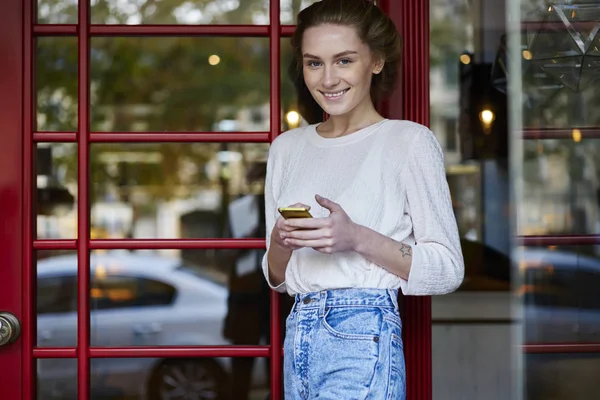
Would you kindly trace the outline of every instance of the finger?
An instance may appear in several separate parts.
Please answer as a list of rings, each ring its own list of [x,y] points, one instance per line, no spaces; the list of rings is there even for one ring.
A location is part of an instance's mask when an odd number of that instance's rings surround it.
[[[318,204],[325,208],[327,208],[330,212],[343,211],[342,207],[337,203],[336,203],[329,199],[323,197],[319,195],[315,195],[315,198]]]
[[[294,203],[294,204],[287,206],[289,207],[296,208],[300,207],[301,208],[305,208],[309,210],[310,210],[311,207],[305,204],[301,203]]]
[[[290,230],[297,229],[318,229],[328,227],[331,223],[329,218],[295,218],[289,219],[284,221],[284,225],[286,228],[290,228]]]
[[[323,239],[307,240],[287,238],[283,241],[289,245],[302,247],[321,248],[331,247],[331,239]]]
[[[308,240],[312,240],[325,239],[329,237],[324,229],[299,229],[283,233],[283,239],[289,238],[291,239]]]

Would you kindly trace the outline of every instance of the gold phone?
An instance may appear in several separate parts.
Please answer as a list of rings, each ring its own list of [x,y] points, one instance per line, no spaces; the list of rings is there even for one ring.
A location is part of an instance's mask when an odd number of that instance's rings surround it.
[[[312,218],[312,216],[307,208],[301,207],[280,207],[282,208],[278,208],[279,213],[286,219],[297,218]]]

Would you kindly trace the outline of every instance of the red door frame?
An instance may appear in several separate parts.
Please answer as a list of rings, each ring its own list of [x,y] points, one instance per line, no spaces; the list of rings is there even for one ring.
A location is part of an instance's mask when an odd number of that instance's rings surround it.
[[[212,142],[270,142],[279,134],[280,118],[279,102],[280,84],[279,56],[280,38],[293,32],[294,26],[279,26],[279,2],[275,1],[270,4],[271,26],[117,26],[89,25],[89,1],[80,1],[78,25],[35,25],[35,0],[5,0],[0,18],[1,52],[4,58],[0,78],[3,90],[0,96],[0,128],[3,135],[3,150],[0,173],[2,234],[3,287],[17,290],[0,290],[0,309],[13,312],[22,322],[23,330],[20,340],[10,346],[0,349],[0,379],[2,383],[2,397],[11,400],[36,398],[36,360],[42,358],[77,358],[79,399],[89,399],[89,374],[90,358],[125,357],[270,357],[272,369],[271,389],[274,400],[281,399],[281,349],[276,346],[133,348],[90,348],[89,288],[89,251],[96,249],[147,249],[264,248],[264,239],[209,239],[91,240],[89,234],[88,188],[89,184],[89,145],[94,142],[143,142],[147,141]],[[261,36],[270,38],[271,128],[269,132],[239,132],[221,133],[203,132],[163,133],[89,132],[89,65],[90,35],[116,36],[125,34],[155,35]],[[37,142],[72,142],[78,145],[78,240],[35,240],[33,191],[35,187],[33,150]],[[35,98],[33,85],[35,37],[65,35],[78,37],[78,86],[79,110],[78,132],[34,132]],[[78,348],[36,348],[35,282],[36,278],[33,252],[42,249],[78,250]],[[427,125],[429,121],[429,5],[427,0],[409,0],[402,2],[383,0],[380,5],[393,17],[405,37],[405,56],[402,87],[391,100],[382,105],[382,111],[389,117],[410,119]],[[403,299],[408,396],[410,400],[431,400],[431,328],[430,297]],[[272,318],[271,343],[281,343],[279,318]],[[279,298],[272,292],[271,315],[279,316]]]

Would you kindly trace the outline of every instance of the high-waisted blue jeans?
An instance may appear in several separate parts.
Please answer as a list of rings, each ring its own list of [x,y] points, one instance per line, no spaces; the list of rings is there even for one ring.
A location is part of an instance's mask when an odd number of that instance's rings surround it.
[[[284,348],[284,374],[285,400],[405,400],[405,368],[401,330],[401,321],[399,317],[396,290],[360,289],[339,289],[298,295],[287,321]]]

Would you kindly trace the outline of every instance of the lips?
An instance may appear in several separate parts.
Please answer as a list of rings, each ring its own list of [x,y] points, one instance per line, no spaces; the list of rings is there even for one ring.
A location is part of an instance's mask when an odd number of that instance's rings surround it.
[[[344,94],[350,90],[351,89],[346,89],[342,90],[334,92],[321,92],[327,100],[335,100],[341,98]]]

